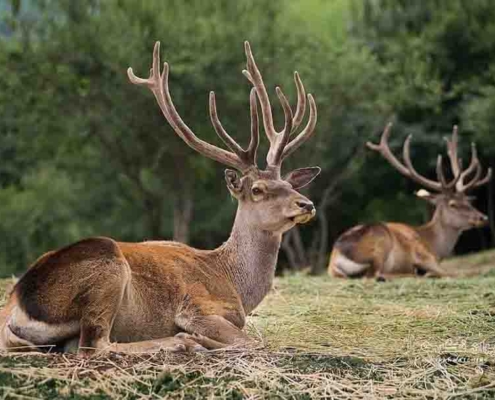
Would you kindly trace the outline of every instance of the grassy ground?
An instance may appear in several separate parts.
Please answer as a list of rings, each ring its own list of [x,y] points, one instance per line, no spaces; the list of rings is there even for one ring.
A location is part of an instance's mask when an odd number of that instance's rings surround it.
[[[432,280],[406,279],[383,283],[368,281],[338,281],[325,277],[292,276],[278,279],[274,290],[249,320],[248,331],[261,342],[260,348],[247,351],[220,351],[188,355],[121,356],[116,355],[85,360],[72,356],[31,354],[0,357],[0,394],[5,398],[89,398],[98,399],[113,398],[146,399],[169,398],[201,399],[206,398],[324,398],[347,399],[372,398],[495,398],[495,273],[488,268],[495,265],[495,251],[452,260],[446,263],[447,268],[468,271],[478,267],[483,274],[472,278]]]

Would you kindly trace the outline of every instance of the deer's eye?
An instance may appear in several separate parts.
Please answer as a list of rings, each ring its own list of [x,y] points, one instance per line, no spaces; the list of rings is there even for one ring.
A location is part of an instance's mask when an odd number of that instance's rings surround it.
[[[261,188],[257,187],[253,187],[252,190],[252,194],[256,196],[259,195],[261,195],[263,192]]]

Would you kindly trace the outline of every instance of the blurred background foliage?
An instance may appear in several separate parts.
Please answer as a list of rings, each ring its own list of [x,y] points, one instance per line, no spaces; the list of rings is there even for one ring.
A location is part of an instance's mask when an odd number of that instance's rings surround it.
[[[332,243],[341,232],[359,222],[393,219],[419,225],[429,217],[428,207],[412,195],[419,188],[394,171],[383,159],[364,150],[365,141],[377,138],[388,121],[394,121],[392,144],[398,152],[407,132],[414,133],[413,156],[418,170],[432,176],[437,152],[444,152],[442,137],[450,133],[453,124],[459,124],[466,159],[470,141],[478,141],[483,165],[495,165],[495,8],[489,0],[101,0],[0,0],[0,276],[20,273],[42,253],[90,235],[106,235],[124,241],[172,238],[210,249],[227,239],[236,209],[224,185],[223,166],[195,154],[171,131],[150,93],[129,83],[125,71],[131,65],[139,76],[148,74],[154,40],[162,41],[162,57],[171,64],[171,93],[183,118],[201,138],[219,145],[208,118],[208,92],[215,89],[220,116],[228,131],[243,144],[249,137],[248,85],[241,72],[244,65],[243,40],[249,40],[269,89],[281,84],[294,103],[295,89],[291,74],[298,69],[308,91],[315,94],[319,112],[316,136],[286,162],[285,169],[319,164],[324,172],[308,190],[318,209],[318,218],[309,225],[290,231],[284,240],[280,266],[294,269],[309,266],[315,274],[324,271]],[[493,185],[478,191],[477,208],[491,213],[491,228],[466,232],[456,250],[462,253],[494,246]],[[263,166],[265,152],[261,151],[259,163]]]

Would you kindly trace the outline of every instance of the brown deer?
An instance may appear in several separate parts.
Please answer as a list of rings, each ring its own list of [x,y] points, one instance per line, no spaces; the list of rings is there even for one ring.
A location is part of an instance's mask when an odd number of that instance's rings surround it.
[[[439,266],[440,260],[450,255],[461,233],[466,230],[485,225],[488,220],[487,216],[475,209],[471,204],[473,197],[468,197],[466,193],[470,190],[485,184],[491,179],[492,170],[488,169],[486,176],[480,180],[482,171],[474,142],[472,146],[471,162],[467,169],[463,170],[457,153],[458,141],[458,131],[455,125],[451,139],[446,139],[447,147],[453,179],[448,181],[444,174],[441,154],[437,159],[437,182],[420,175],[413,166],[410,155],[411,134],[406,140],[403,147],[403,163],[394,156],[389,147],[388,143],[391,127],[389,123],[383,132],[379,145],[367,142],[369,148],[380,153],[399,172],[419,184],[438,193],[432,194],[424,189],[417,191],[417,196],[428,201],[436,207],[432,219],[424,225],[415,227],[399,223],[380,223],[361,225],[352,228],[342,234],[335,243],[329,263],[328,271],[332,276],[349,278],[364,277],[375,277],[380,280],[395,276],[419,275],[438,276],[450,275]]]
[[[294,115],[288,101],[279,87],[275,88],[285,115],[285,127],[280,131],[275,130],[270,102],[262,77],[253,57],[249,43],[244,43],[248,69],[242,72],[253,86],[250,95],[251,140],[247,149],[242,148],[224,129],[218,117],[214,92],[210,93],[209,103],[211,120],[216,132],[231,151],[225,150],[199,139],[180,117],[172,101],[168,80],[169,68],[166,62],[161,72],[158,41],[154,48],[152,68],[148,79],[138,78],[129,67],[128,76],[133,84],[146,87],[153,93],[163,114],[176,133],[191,147],[201,154],[235,169],[225,171],[227,188],[239,204],[230,238],[215,250],[199,250],[177,242],[153,241],[138,243],[125,243],[102,237],[90,238],[44,255],[32,265],[16,284],[1,315],[1,347],[10,350],[27,346],[37,348],[54,345],[66,351],[76,345],[82,355],[95,350],[125,352],[181,351],[249,344],[251,339],[242,331],[247,316],[262,300],[271,289],[282,234],[297,224],[306,223],[316,214],[313,203],[297,191],[315,178],[321,170],[317,167],[296,169],[282,179],[281,174],[282,161],[313,135],[317,117],[315,100],[305,90],[297,72],[294,77],[297,90],[297,107]],[[266,170],[259,169],[256,164],[256,155],[259,142],[258,99],[261,105],[264,128],[270,143]],[[298,135],[291,139],[304,117],[308,100],[310,110],[308,122]]]

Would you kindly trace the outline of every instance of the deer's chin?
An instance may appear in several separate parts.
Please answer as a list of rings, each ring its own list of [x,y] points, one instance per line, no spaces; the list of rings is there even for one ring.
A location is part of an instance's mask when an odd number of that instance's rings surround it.
[[[288,218],[290,219],[290,220],[296,224],[304,224],[308,222],[315,216],[316,212],[314,209],[310,212],[308,212],[301,214],[296,215]]]

